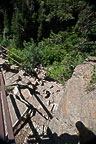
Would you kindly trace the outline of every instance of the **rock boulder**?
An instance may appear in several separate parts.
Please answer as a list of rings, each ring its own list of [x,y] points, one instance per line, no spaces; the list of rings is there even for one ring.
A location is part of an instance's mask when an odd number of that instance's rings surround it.
[[[78,65],[75,69],[73,74],[71,78],[67,81],[64,92],[62,96],[56,113],[54,118],[53,118],[49,124],[49,127],[52,132],[52,133],[56,133],[58,136],[58,137],[63,134],[78,135],[79,131],[77,125],[79,120],[79,123],[84,126],[82,127],[86,127],[86,129],[90,129],[95,135],[96,133],[96,88],[92,91],[88,92],[87,89],[88,83],[90,86],[90,81],[92,76],[93,70],[93,65],[96,63],[89,62],[85,62],[82,64]]]

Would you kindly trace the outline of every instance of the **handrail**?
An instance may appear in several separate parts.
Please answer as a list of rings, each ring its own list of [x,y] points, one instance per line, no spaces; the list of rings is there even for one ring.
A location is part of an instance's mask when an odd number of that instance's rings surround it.
[[[4,129],[3,128],[2,126],[2,133],[1,134],[5,139],[6,135],[5,136],[4,131],[5,129],[6,131],[6,128],[7,126],[7,133],[8,138],[7,141],[11,144],[15,144],[15,141],[13,131],[11,120],[8,106],[7,99],[5,91],[4,79],[3,76],[2,71],[0,68],[0,73],[1,87],[1,95],[2,99],[3,107],[2,106],[0,102],[0,108],[1,108],[3,109],[0,109],[1,111],[0,110],[1,114],[1,117],[3,115],[2,119],[0,116],[0,127],[2,123],[5,122],[6,126],[6,127],[4,126]],[[3,120],[4,117],[4,122]]]
[[[1,85],[0,90],[0,142],[1,144],[1,140],[6,142],[7,144],[7,142],[11,144],[15,144],[15,140],[13,131],[11,119],[9,109],[6,95],[5,90],[4,78],[2,72],[1,65],[0,68],[0,87]],[[6,50],[7,51],[16,57],[21,61],[22,61],[22,58],[21,58],[6,48],[0,45],[1,50],[0,53],[2,56],[5,56],[9,58],[17,64],[23,67],[23,65],[24,64],[20,63],[11,57],[6,54]]]
[[[5,134],[4,123],[3,113],[2,108],[2,104],[1,95],[1,91],[0,94],[0,136],[4,139],[5,138]],[[0,82],[1,84],[1,80]]]
[[[6,54],[4,52],[3,55],[6,55],[4,56],[8,57],[16,63],[21,66],[23,66],[23,64],[21,64]]]
[[[6,48],[0,45],[1,48],[9,52],[18,58],[22,60],[22,58],[17,55]]]
[[[16,57],[20,59],[21,63],[20,63],[11,57],[6,54],[2,51],[1,51],[2,55],[6,56],[7,57],[13,61],[17,64],[23,67],[24,66],[22,60],[23,62],[23,59],[17,55],[6,48],[0,45],[1,50],[4,50],[7,51]]]

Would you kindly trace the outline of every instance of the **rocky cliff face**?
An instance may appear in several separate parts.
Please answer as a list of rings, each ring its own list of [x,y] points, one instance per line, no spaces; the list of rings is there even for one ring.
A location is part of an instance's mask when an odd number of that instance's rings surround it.
[[[59,136],[57,137],[65,136],[61,140],[61,142],[59,138],[59,143],[65,143],[67,142],[68,144],[71,142],[72,143],[73,138],[74,140],[73,144],[75,142],[76,142],[74,135],[77,136],[79,132],[79,135],[83,135],[82,141],[86,141],[85,142],[90,139],[91,139],[90,136],[96,134],[96,89],[95,87],[93,91],[88,92],[87,87],[90,82],[93,72],[93,65],[95,65],[95,58],[88,58],[83,64],[79,65],[76,67],[72,76],[71,79],[68,80],[66,84],[65,89],[59,104],[58,109],[56,112],[55,116],[51,121],[49,125],[49,127],[52,132],[53,133],[57,133],[55,134]],[[70,141],[69,143],[68,142],[68,136],[73,136]],[[88,133],[88,134],[87,136],[86,133]],[[92,133],[91,132],[91,131],[94,132]],[[91,133],[91,134],[89,134],[89,132]],[[64,135],[68,134],[67,135],[67,136]]]
[[[96,57],[89,57],[84,63],[79,65],[76,67],[72,76],[66,83],[65,86],[59,83],[51,80],[46,80],[46,73],[45,69],[41,68],[40,70],[36,69],[37,74],[39,79],[30,77],[24,73],[24,71],[18,69],[18,67],[11,66],[11,67],[3,71],[5,80],[5,84],[7,89],[7,93],[8,97],[7,98],[11,115],[13,127],[15,125],[16,121],[20,121],[20,126],[13,132],[16,133],[15,139],[17,144],[21,143],[26,144],[30,143],[43,144],[73,144],[84,143],[89,141],[95,137],[96,131],[96,84],[94,84],[94,89],[88,90],[88,85],[90,88],[90,82],[92,78],[93,72],[93,68],[96,63]],[[28,113],[24,115],[23,120],[20,119],[27,109]],[[30,120],[27,119],[27,117],[31,113]],[[11,92],[9,91],[11,87]]]

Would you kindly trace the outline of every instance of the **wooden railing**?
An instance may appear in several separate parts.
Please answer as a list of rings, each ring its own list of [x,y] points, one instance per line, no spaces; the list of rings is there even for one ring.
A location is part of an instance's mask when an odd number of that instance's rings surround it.
[[[0,45],[0,54],[1,54],[9,59],[10,59],[18,65],[22,67],[23,67],[23,62],[22,58],[17,55],[11,51],[7,48],[4,47]],[[20,62],[19,62],[11,57],[7,54],[5,53],[8,52],[20,60]]]
[[[2,71],[2,64],[0,64],[0,144],[2,143],[7,144],[7,143],[10,144],[15,144],[15,141],[13,131],[11,119],[9,111],[7,99],[5,91],[5,85],[3,76]],[[6,58],[10,59],[18,65],[23,68],[23,64],[22,60],[23,62],[22,58],[21,58],[17,55],[12,52],[6,48],[0,45],[0,56],[3,57],[8,57]],[[14,59],[7,54],[7,52],[13,55],[14,56],[18,59],[19,59],[20,62],[19,62],[15,59]]]
[[[9,111],[7,99],[6,95],[5,90],[4,80],[1,68],[0,69],[0,143],[2,143],[7,144],[7,143],[11,144],[15,144],[15,141],[13,131],[11,120],[10,114]]]

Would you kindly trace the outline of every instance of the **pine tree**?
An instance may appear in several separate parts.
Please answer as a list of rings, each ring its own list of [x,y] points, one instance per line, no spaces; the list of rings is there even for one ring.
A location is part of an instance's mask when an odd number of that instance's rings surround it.
[[[3,34],[3,38],[6,39],[9,33],[9,22],[7,12],[5,9],[4,16],[4,27]]]
[[[23,46],[23,42],[25,38],[26,40],[26,35],[27,31],[26,33],[27,22],[28,16],[27,11],[28,11],[25,1],[20,1],[22,0],[19,1],[17,0],[15,6],[15,10],[12,17],[11,26],[11,31],[13,39],[14,39],[15,45],[17,48],[22,48]]]
[[[22,48],[23,42],[23,33],[24,31],[22,23],[23,22],[23,18],[21,13],[19,13],[18,9],[17,11],[13,13],[12,22],[11,30],[13,39],[15,43],[16,48]]]

